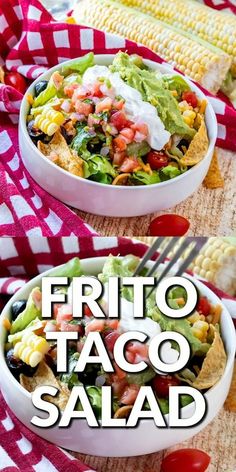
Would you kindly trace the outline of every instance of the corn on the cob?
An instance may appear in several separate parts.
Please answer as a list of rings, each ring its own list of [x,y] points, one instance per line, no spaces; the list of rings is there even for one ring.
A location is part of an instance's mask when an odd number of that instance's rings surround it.
[[[133,9],[124,6],[110,0],[83,0],[75,9],[73,14],[77,22],[103,30],[107,32],[114,33],[142,44],[151,49],[172,65],[209,90],[214,94],[218,91],[228,72],[232,61],[229,55],[220,50],[212,50],[211,48],[199,43],[179,32],[175,28],[144,14],[140,13]]]
[[[14,349],[14,356],[20,359],[24,362],[32,367],[36,367],[42,360],[44,356],[48,351],[50,347],[49,343],[48,343],[44,337],[38,336],[31,332],[28,332],[23,336],[21,341],[15,344]]]
[[[231,244],[225,237],[211,237],[201,250],[196,258],[189,267],[196,275],[213,283],[214,285],[232,296],[236,295],[236,245]],[[168,256],[170,258],[174,255],[182,241],[176,244],[173,250]],[[183,259],[187,257],[194,243],[188,247],[188,248],[183,255]]]
[[[36,116],[34,126],[49,136],[52,136],[58,130],[65,120],[65,119],[62,113],[54,110],[55,109],[45,107],[45,110],[42,111],[42,113]]]
[[[234,16],[221,12],[217,12],[204,5],[201,5],[191,0],[118,0],[122,3],[130,7],[134,7],[143,12],[151,15],[157,19],[179,28],[191,34],[193,34],[221,49],[232,57],[233,61],[233,70],[236,75],[236,20]]]

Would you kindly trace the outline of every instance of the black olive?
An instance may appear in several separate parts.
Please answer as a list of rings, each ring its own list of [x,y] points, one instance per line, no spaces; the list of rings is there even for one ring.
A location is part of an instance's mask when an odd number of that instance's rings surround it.
[[[30,137],[34,140],[42,139],[44,135],[44,133],[39,129],[34,127],[34,120],[32,120],[28,123],[27,127],[28,131]]]
[[[25,309],[27,301],[25,300],[20,300],[16,301],[12,304],[11,309],[12,321],[14,321],[21,312]]]
[[[189,142],[187,140],[183,139],[179,142],[179,143],[177,147],[180,149],[181,149],[183,145],[185,147],[188,148],[189,146]]]
[[[33,376],[37,368],[38,367],[33,368],[14,356],[14,349],[11,349],[7,352],[6,357],[6,362],[12,374],[17,378],[18,378],[21,373],[26,375],[29,376]]]
[[[35,86],[35,96],[37,97],[41,92],[45,90],[48,84],[48,81],[42,80],[44,81],[39,81]]]

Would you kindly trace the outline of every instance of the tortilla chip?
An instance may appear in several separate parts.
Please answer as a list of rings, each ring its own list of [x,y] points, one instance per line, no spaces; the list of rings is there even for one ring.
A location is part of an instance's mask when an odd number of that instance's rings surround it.
[[[208,137],[207,130],[204,119],[202,118],[200,127],[198,131],[191,142],[189,147],[185,155],[180,160],[180,164],[186,166],[193,166],[199,163],[205,156],[209,146],[209,141]]]
[[[66,170],[71,173],[78,176],[83,177],[83,160],[79,157],[74,155],[72,150],[71,150],[62,134],[58,130],[54,135],[52,139],[48,144],[38,141],[38,147],[39,151],[47,157],[50,158],[52,152],[56,157],[54,160],[55,164]]]
[[[214,152],[209,170],[203,182],[204,187],[205,187],[209,189],[223,188],[224,186],[224,180],[221,173],[219,166],[218,159],[216,151],[214,151]]]
[[[228,396],[224,405],[224,407],[227,411],[234,412],[236,413],[236,364],[235,362],[234,372],[232,382]]]
[[[222,339],[217,329],[212,325],[210,325],[211,332],[214,332],[214,340],[204,360],[200,371],[198,375],[194,381],[186,379],[179,375],[178,377],[193,387],[199,390],[207,389],[213,386],[219,381],[222,376],[225,369],[227,359]]]
[[[29,377],[23,374],[20,374],[20,383],[27,391],[31,393],[35,391],[35,389],[39,386],[47,385],[55,387],[59,390],[59,394],[55,397],[47,395],[43,398],[51,403],[53,403],[57,406],[62,410],[64,409],[67,403],[70,393],[66,385],[58,381],[50,368],[44,360],[39,364],[38,368],[32,377]]]

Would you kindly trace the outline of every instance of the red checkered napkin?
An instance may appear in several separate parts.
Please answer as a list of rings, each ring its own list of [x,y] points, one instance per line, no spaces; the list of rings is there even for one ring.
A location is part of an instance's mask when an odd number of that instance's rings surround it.
[[[146,48],[116,36],[99,31],[77,25],[56,22],[37,0],[0,0],[0,65],[5,63],[8,70],[18,71],[30,80],[35,79],[49,67],[68,59],[80,56],[92,50],[97,54],[106,53],[116,53],[121,49],[139,53],[145,57],[159,62],[163,62],[158,56]],[[20,103],[22,96],[10,87],[0,85],[0,225],[0,235],[30,236],[34,235],[55,236],[75,234],[77,236],[86,235],[93,231],[87,225],[66,207],[40,188],[31,178],[25,169],[20,158],[18,148],[17,125]],[[236,150],[236,111],[223,99],[214,97],[206,92],[216,112],[218,120],[218,145],[229,149]]]
[[[231,0],[196,0],[198,1],[205,4],[206,5],[217,10],[226,12],[236,14],[236,5],[235,0],[229,1]]]
[[[9,409],[4,400],[0,391],[0,471],[9,472],[95,472],[79,460],[73,457],[62,449],[53,445],[37,436],[23,425],[13,414]]]

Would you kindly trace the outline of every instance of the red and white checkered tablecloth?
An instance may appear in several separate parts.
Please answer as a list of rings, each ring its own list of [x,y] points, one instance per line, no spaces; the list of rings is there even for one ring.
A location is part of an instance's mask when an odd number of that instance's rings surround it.
[[[208,6],[217,10],[226,12],[227,13],[231,13],[236,14],[236,4],[235,0],[196,0],[199,1],[201,3],[203,3]]]
[[[79,238],[0,238],[0,310],[8,300],[10,296],[23,286],[28,280],[40,273],[52,267],[66,262],[76,256],[82,258],[105,256],[110,254],[117,255],[133,254],[142,258],[147,248],[144,244],[125,238],[105,238],[101,237]],[[0,471],[9,472],[43,472],[47,470],[55,472],[82,472],[88,470],[86,466],[73,458],[66,456],[62,450],[38,437],[22,425],[9,410],[0,394]],[[231,310],[231,314],[236,314],[236,301],[211,285],[207,284],[222,300]]]
[[[135,43],[110,34],[106,34],[100,31],[77,25],[56,22],[37,0],[0,0],[0,65],[5,63],[8,70],[19,72],[30,80],[35,79],[49,67],[68,59],[80,56],[92,50],[97,54],[106,53],[115,53],[121,50],[127,50],[131,53],[140,53],[144,57],[159,62],[163,62],[158,56],[148,49]],[[65,206],[39,187],[30,176],[24,167],[19,154],[17,131],[18,115],[22,96],[12,88],[0,84],[0,231],[0,235],[15,236],[58,236],[67,235],[86,236],[93,231],[83,221]],[[206,92],[216,112],[218,121],[218,145],[236,151],[236,112],[225,98],[214,97]]]

